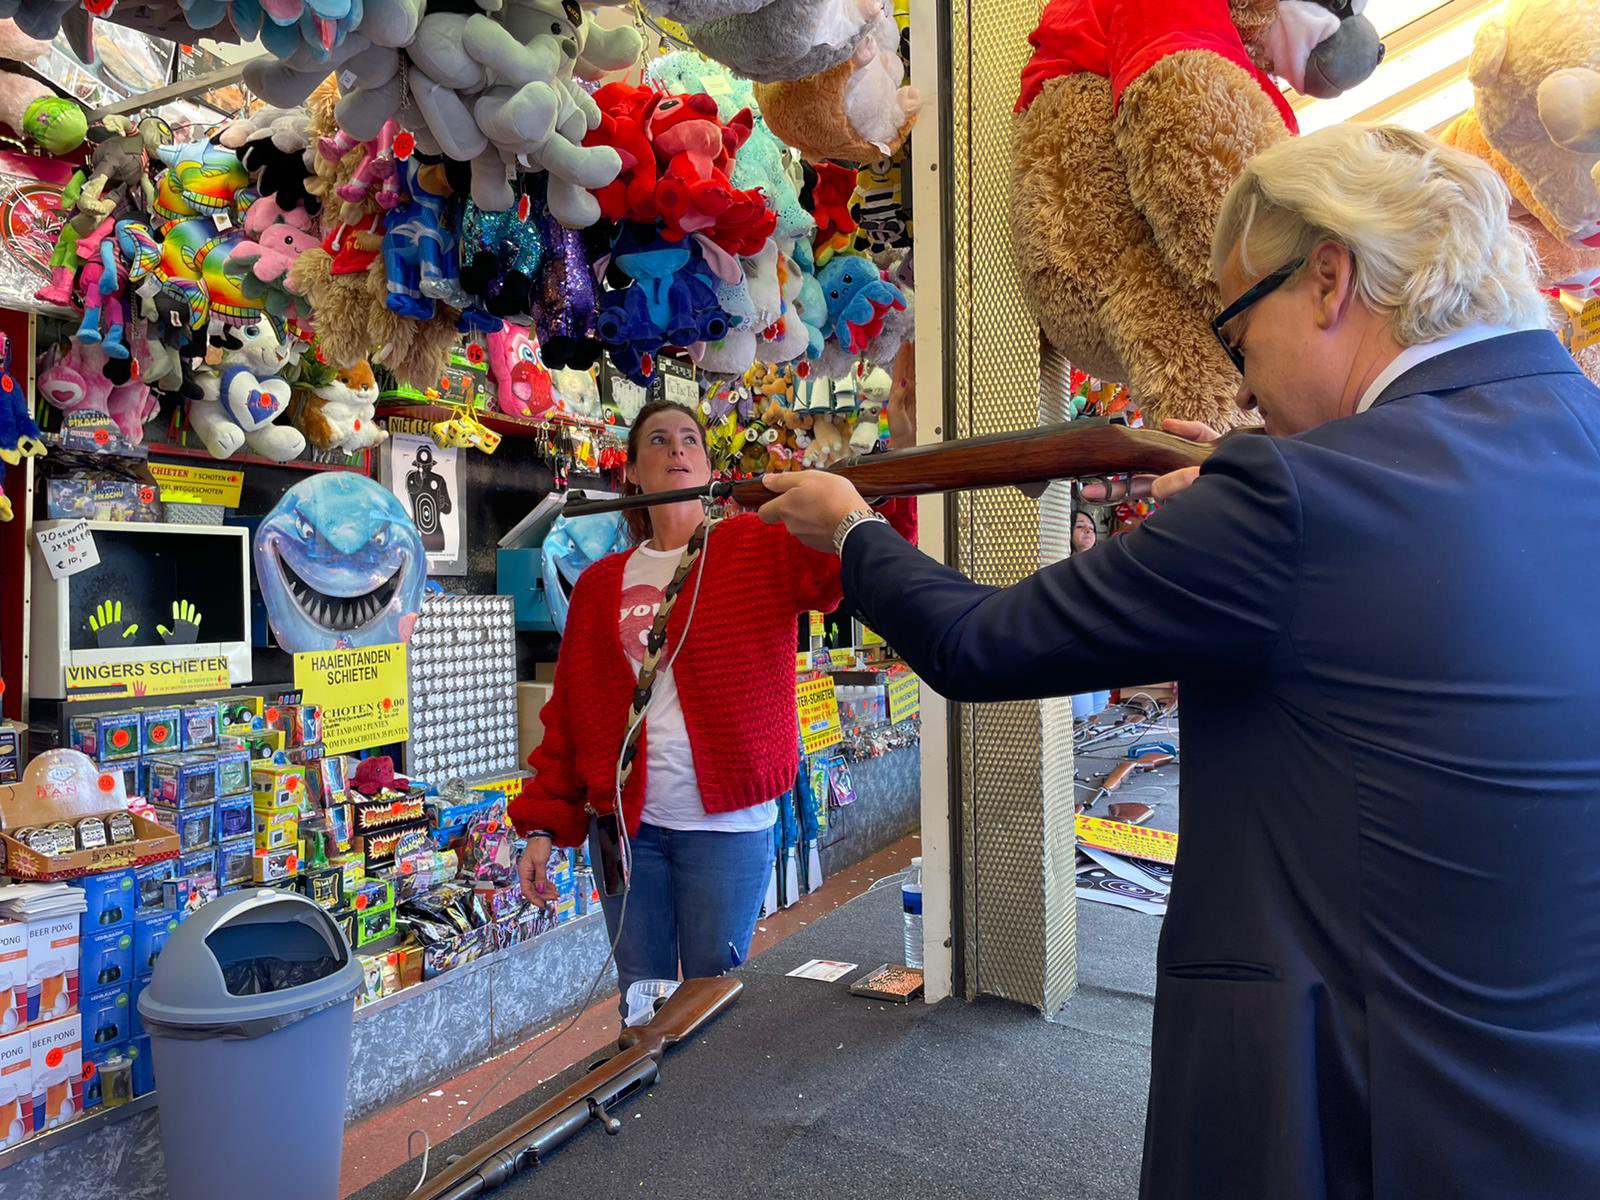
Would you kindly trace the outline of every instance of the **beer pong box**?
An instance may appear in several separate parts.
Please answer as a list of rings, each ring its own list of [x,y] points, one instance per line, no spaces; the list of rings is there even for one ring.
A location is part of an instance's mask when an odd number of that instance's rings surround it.
[[[33,1135],[33,1094],[31,1069],[32,1051],[30,1034],[25,1030],[0,1037],[0,1150],[8,1149]]]
[[[83,1069],[81,1015],[73,1015],[31,1026],[28,1032],[31,1046],[32,1102],[32,1124],[35,1133],[43,1133],[75,1119],[82,1111],[84,1078]]]
[[[0,921],[0,1037],[17,1033],[28,1025],[29,980],[27,963],[28,929],[26,923],[18,921]],[[5,1137],[4,1122],[0,1120],[0,1141]]]

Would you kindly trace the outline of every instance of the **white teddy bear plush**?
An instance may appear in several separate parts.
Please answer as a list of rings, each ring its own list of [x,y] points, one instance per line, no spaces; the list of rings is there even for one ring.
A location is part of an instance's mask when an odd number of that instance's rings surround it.
[[[280,375],[289,358],[289,351],[281,344],[270,323],[264,320],[247,325],[228,328],[211,340],[224,348],[221,365],[199,368],[194,374],[203,396],[189,402],[189,421],[213,456],[225,460],[246,445],[251,453],[280,462],[294,460],[305,448],[305,438],[299,430],[275,423],[289,406],[292,388]]]

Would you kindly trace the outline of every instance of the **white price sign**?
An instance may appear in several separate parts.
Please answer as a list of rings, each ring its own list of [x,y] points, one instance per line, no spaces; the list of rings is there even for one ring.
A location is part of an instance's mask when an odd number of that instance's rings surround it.
[[[665,399],[692,408],[699,404],[699,389],[695,379],[663,371],[663,394]]]
[[[100,562],[93,536],[85,521],[78,520],[53,529],[36,531],[36,537],[51,577],[61,579],[92,568]]]

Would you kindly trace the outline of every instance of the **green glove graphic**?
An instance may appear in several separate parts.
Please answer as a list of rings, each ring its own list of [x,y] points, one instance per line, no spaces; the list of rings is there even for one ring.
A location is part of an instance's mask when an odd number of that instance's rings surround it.
[[[169,644],[189,644],[197,641],[199,625],[201,621],[201,614],[190,601],[173,601],[172,607],[173,619],[173,628],[169,630],[165,625],[157,625],[157,630],[163,641]]]
[[[131,623],[126,629],[122,629],[123,617],[121,600],[101,602],[89,618],[90,630],[96,633],[98,648],[115,648],[137,634],[139,626]]]

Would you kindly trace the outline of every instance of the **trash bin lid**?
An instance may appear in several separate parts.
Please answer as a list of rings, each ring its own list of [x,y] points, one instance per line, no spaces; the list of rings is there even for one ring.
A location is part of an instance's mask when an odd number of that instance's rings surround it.
[[[340,928],[324,909],[301,895],[270,889],[242,890],[213,900],[191,914],[169,937],[156,963],[152,979],[137,1001],[141,1018],[152,1031],[174,1037],[257,1037],[350,998],[363,985],[363,969],[352,954]]]

